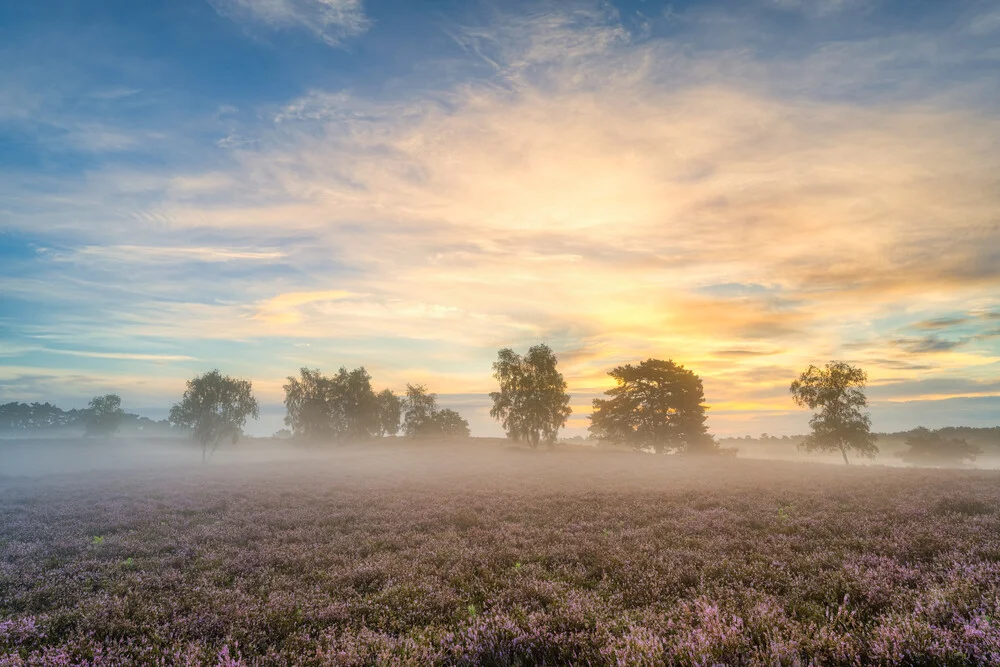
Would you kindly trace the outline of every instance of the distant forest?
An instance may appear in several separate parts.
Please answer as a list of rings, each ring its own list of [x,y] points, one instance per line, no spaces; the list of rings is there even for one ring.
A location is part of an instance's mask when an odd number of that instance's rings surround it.
[[[11,402],[0,405],[0,435],[10,437],[46,436],[59,434],[74,435],[82,435],[86,428],[86,422],[91,410],[85,409],[64,410],[50,403],[31,403]],[[190,433],[188,429],[171,425],[166,419],[158,421],[132,413],[123,413],[117,433],[122,436],[186,436]]]

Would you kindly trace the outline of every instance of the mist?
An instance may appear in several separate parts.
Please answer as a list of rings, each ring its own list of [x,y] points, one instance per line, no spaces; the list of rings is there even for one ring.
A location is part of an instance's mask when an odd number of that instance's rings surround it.
[[[188,438],[116,437],[112,438],[40,437],[22,439],[0,437],[0,480],[9,481],[17,477],[69,479],[78,474],[114,476],[156,472],[182,475],[187,471],[223,475],[231,468],[266,479],[273,467],[321,467],[331,474],[342,473],[374,478],[419,470],[452,479],[467,473],[477,475],[493,466],[516,466],[509,474],[514,474],[519,455],[536,455],[538,461],[553,461],[550,467],[568,479],[619,460],[631,461],[637,472],[654,465],[676,465],[683,456],[671,456],[667,464],[660,464],[656,454],[579,439],[562,441],[552,449],[537,452],[503,438],[477,438],[439,442],[413,441],[403,436],[351,443],[337,442],[302,443],[290,439],[245,437],[236,443],[223,443],[203,465],[200,445]],[[805,463],[831,474],[844,465],[838,453],[805,453],[796,446],[803,436],[718,439],[724,449],[735,449],[735,460]],[[853,462],[857,466],[922,468],[903,461],[900,455],[905,449],[902,435],[880,437],[881,450],[875,460],[859,459]],[[990,447],[970,464],[936,463],[933,468],[978,469],[990,470],[1000,468],[1000,448]],[[756,475],[767,467],[755,467]]]

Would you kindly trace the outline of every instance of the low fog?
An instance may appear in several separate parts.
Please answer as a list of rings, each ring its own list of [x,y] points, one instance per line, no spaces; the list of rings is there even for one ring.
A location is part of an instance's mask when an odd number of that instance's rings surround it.
[[[804,453],[796,447],[794,438],[750,439],[742,438],[720,439],[722,449],[736,450],[735,455],[709,456],[664,455],[584,441],[560,442],[553,446],[536,449],[500,438],[477,438],[431,441],[394,437],[355,443],[332,442],[304,443],[289,439],[243,437],[238,443],[223,443],[203,464],[200,444],[186,438],[116,438],[62,438],[0,439],[0,482],[21,478],[49,478],[52,483],[81,473],[119,475],[140,472],[174,472],[180,474],[219,475],[232,471],[263,478],[277,471],[297,468],[368,477],[418,476],[423,479],[436,476],[449,479],[466,475],[510,474],[542,468],[571,480],[575,474],[587,479],[611,468],[630,471],[639,476],[673,466],[688,466],[692,458],[709,475],[723,463],[728,467],[753,459],[754,465],[744,466],[748,472],[766,470],[765,462],[810,464],[830,473],[845,467],[839,453]],[[905,463],[899,456],[904,447],[898,438],[886,438],[876,459],[853,458],[849,467],[1000,469],[1000,457],[991,451],[983,452],[973,465],[916,466]]]

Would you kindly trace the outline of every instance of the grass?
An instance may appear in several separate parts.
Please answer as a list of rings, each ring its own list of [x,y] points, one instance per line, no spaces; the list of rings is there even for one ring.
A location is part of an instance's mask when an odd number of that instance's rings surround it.
[[[585,664],[767,665],[778,664],[1000,664],[1000,474],[993,472],[867,468],[736,460],[702,461],[628,454],[449,450],[423,447],[418,451],[348,449],[320,462],[195,468],[109,477],[98,474],[6,482],[0,489],[0,665],[45,664],[451,664],[474,665]]]

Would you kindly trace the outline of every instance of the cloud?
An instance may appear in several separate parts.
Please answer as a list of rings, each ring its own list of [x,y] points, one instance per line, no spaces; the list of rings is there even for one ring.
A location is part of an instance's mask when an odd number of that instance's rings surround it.
[[[714,356],[740,358],[745,357],[756,357],[773,355],[779,352],[776,350],[763,350],[741,349],[725,349],[721,350],[716,350],[713,352]]]
[[[209,262],[225,262],[235,260],[262,261],[271,261],[286,258],[286,253],[277,249],[263,250],[253,250],[229,248],[194,247],[141,246],[127,245],[110,245],[106,246],[85,246],[69,256],[97,256],[118,262],[171,262],[181,260],[193,260]]]
[[[979,13],[974,13],[965,21],[964,25],[965,29],[968,33],[978,37],[986,36],[1000,31],[1000,10],[996,9],[992,9]]]
[[[929,370],[934,369],[934,365],[916,363],[894,359],[870,359],[869,363],[895,370]]]
[[[898,33],[884,39],[822,39],[801,54],[760,49],[756,26],[732,20],[733,41],[720,45],[698,33],[668,38],[630,32],[615,11],[602,4],[574,3],[528,14],[496,10],[476,24],[449,30],[456,42],[487,77],[382,83],[377,91],[317,87],[294,99],[240,109],[204,146],[208,158],[186,169],[96,168],[72,180],[22,176],[0,185],[1,205],[18,213],[3,224],[45,233],[62,242],[34,265],[35,274],[5,278],[5,295],[48,306],[23,330],[58,346],[110,337],[125,350],[129,340],[183,340],[195,356],[253,371],[280,394],[280,378],[299,365],[375,364],[387,384],[424,381],[440,392],[488,392],[490,363],[498,347],[550,343],[576,393],[602,389],[608,367],[653,356],[674,358],[701,373],[719,417],[748,410],[790,411],[787,385],[806,364],[848,356],[870,369],[873,382],[975,372],[996,353],[993,341],[939,338],[934,333],[1000,307],[996,213],[1000,206],[1000,118],[991,106],[955,103],[950,93],[983,100],[990,82],[922,79],[928,60],[925,35]],[[329,43],[338,43],[369,25],[359,3],[278,2],[217,3],[222,13],[253,24],[310,30]],[[942,62],[973,57],[947,35],[938,45]]]
[[[300,28],[313,33],[315,37],[332,46],[339,46],[344,40],[364,33],[372,23],[365,14],[361,0],[209,0],[210,4],[222,15],[237,21],[266,26],[273,29]]]
[[[106,352],[45,348],[45,352],[54,354],[93,358],[104,359],[112,359],[136,361],[154,361],[158,362],[175,361],[191,361],[195,358],[185,355],[175,355],[132,353]]]
[[[630,36],[619,20],[618,12],[609,4],[593,2],[569,2],[560,7],[540,5],[535,11],[514,14],[496,11],[487,25],[467,25],[455,31],[452,36],[459,45],[494,68],[504,82],[512,86],[529,85],[536,77],[553,82],[558,80],[545,76],[547,66],[583,61],[593,57],[603,57],[616,46],[628,43]]]
[[[912,354],[934,353],[953,350],[965,344],[967,339],[953,340],[943,339],[933,335],[921,338],[899,339],[891,341],[891,345],[899,347]]]
[[[965,317],[941,317],[922,321],[915,324],[914,327],[918,329],[932,330],[952,328],[969,322],[969,318]]]
[[[329,290],[325,291],[303,292],[288,293],[279,295],[268,300],[260,305],[258,311],[253,317],[269,323],[286,324],[297,324],[302,321],[303,315],[300,310],[302,306],[313,305],[328,305],[357,296],[350,292],[341,290]]]
[[[182,394],[185,382],[181,379],[157,377],[146,374],[135,374],[116,372],[83,372],[70,368],[36,369],[6,366],[0,369],[0,401],[51,401],[63,408],[84,407],[91,397],[112,391],[121,394],[125,406],[140,405],[163,405],[167,396],[174,400]]]
[[[901,380],[871,387],[869,393],[873,399],[886,401],[933,400],[944,400],[949,398],[968,397],[1000,396],[1000,381],[990,378],[949,377],[946,376],[915,381]]]
[[[770,0],[771,5],[779,9],[803,12],[821,17],[850,10],[867,9],[875,4],[874,0]]]
[[[42,349],[41,346],[7,341],[0,341],[0,357],[15,357]]]

